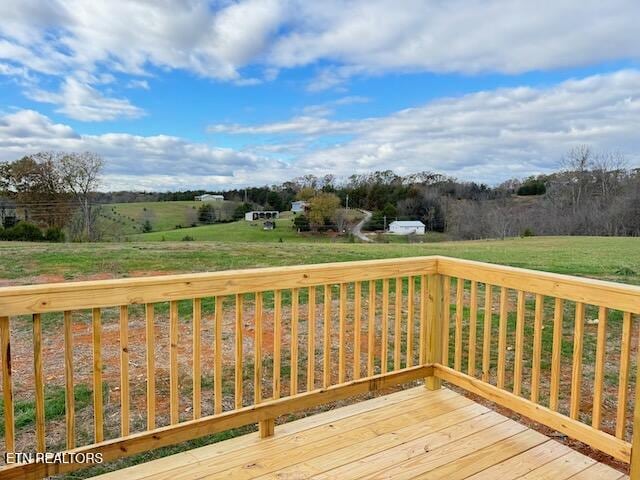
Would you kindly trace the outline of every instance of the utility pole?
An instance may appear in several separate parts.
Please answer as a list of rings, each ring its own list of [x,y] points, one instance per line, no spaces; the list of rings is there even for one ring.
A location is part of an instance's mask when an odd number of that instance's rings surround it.
[[[349,196],[347,193],[346,198],[346,208],[348,211],[349,207]]]
[[[384,217],[384,226],[383,230],[386,231],[387,225],[387,218],[385,214]]]

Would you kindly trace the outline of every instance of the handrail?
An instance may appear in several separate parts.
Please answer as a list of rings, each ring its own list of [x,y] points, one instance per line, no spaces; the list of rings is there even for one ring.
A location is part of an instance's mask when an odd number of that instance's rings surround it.
[[[84,281],[5,287],[0,288],[0,316],[11,316],[38,313],[161,302],[216,295],[223,296],[249,292],[308,287],[357,281],[364,281],[436,273],[436,263],[433,257],[410,257],[408,258],[372,260],[352,262],[338,262],[322,264],[274,267],[202,273],[157,276],[104,280]]]
[[[74,452],[101,452],[111,459],[256,422],[262,436],[272,435],[276,416],[352,395],[424,378],[427,388],[437,389],[444,380],[506,407],[631,464],[632,474],[640,475],[640,433],[640,408],[630,409],[634,316],[640,313],[640,287],[439,256],[432,256],[192,274],[0,288],[0,350],[6,450],[15,448],[14,403],[16,377],[34,374],[33,388],[37,451],[45,451],[44,382],[43,345],[51,334],[64,337],[64,376],[58,382],[66,391],[66,450]],[[94,443],[78,447],[73,392],[75,352],[73,326],[78,321],[91,330]],[[17,342],[10,325],[27,326],[24,315],[32,315],[34,364],[28,373],[11,364],[12,342]],[[1,478],[35,478],[76,469],[77,465],[26,464],[0,467]],[[119,383],[120,423],[113,423],[113,415],[105,417],[101,391],[105,381]],[[146,386],[134,384],[131,351],[136,345],[145,351]],[[119,375],[103,373],[103,356],[118,346]],[[131,397],[134,391],[146,391],[146,411],[134,422]],[[619,403],[611,413],[602,402],[607,390],[615,389]],[[156,389],[167,384],[170,404],[156,403]],[[131,338],[132,321],[143,324],[141,338]],[[181,377],[193,382],[188,395],[181,395]],[[102,332],[108,328],[120,339],[109,344]],[[585,391],[584,372],[594,377],[594,387]],[[180,349],[187,339],[192,351],[188,362]],[[583,407],[582,398],[592,396],[593,409]],[[617,389],[606,381],[611,374],[617,376]],[[179,405],[190,403],[190,420]],[[573,344],[570,355],[561,347],[569,341]],[[211,389],[202,382],[213,374]],[[597,313],[597,325],[585,321]],[[143,315],[131,305],[145,306]]]

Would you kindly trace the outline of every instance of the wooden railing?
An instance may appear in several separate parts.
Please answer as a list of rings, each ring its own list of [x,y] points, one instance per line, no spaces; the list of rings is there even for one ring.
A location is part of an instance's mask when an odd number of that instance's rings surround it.
[[[633,474],[640,475],[640,434],[639,408],[633,421],[637,339],[635,316],[640,313],[640,288],[632,286],[434,256],[426,257],[19,287],[0,288],[0,342],[5,451],[100,453],[106,461],[257,422],[262,437],[273,435],[276,417],[366,392],[423,378],[428,389],[437,389],[443,380],[497,403],[626,462],[630,462]],[[34,462],[0,467],[0,478],[38,478],[87,466],[74,463],[52,464]],[[64,391],[64,408],[60,419],[50,412],[48,391]],[[36,411],[32,418],[16,418],[15,412],[26,405]],[[79,386],[90,391],[90,400],[77,396]]]

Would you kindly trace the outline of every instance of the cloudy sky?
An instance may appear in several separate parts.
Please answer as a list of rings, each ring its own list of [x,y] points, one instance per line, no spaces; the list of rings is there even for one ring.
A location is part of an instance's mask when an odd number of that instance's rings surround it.
[[[429,170],[494,184],[505,179],[554,170],[567,150],[579,144],[623,152],[630,166],[640,166],[640,3],[636,0],[394,0],[308,1],[286,0],[138,1],[126,0],[2,0],[0,12],[0,162],[41,150],[92,150],[102,155],[106,162],[104,188],[162,190],[192,188],[213,189],[280,182],[304,173],[345,175],[385,168],[405,173]]]

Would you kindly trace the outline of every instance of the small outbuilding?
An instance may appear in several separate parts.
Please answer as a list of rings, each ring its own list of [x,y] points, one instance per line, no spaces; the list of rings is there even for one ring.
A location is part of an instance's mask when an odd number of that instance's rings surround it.
[[[389,224],[389,232],[394,234],[403,235],[414,234],[418,234],[422,235],[425,234],[425,224],[420,221],[394,221]]]
[[[262,220],[275,219],[279,218],[279,211],[251,211],[246,213],[245,214],[245,220],[248,221]]]
[[[300,200],[302,201],[296,201],[292,202],[291,212],[296,213],[304,213],[308,207],[309,203],[309,202]]]

